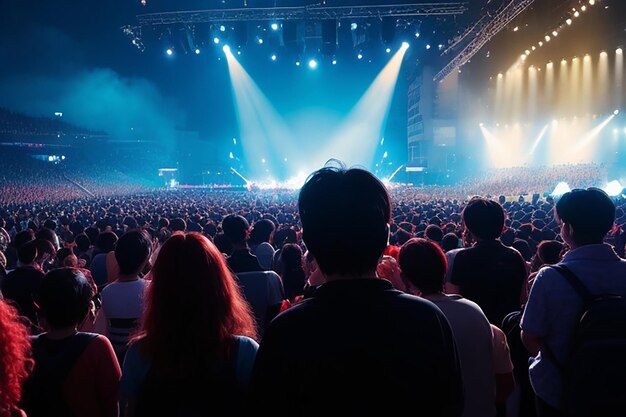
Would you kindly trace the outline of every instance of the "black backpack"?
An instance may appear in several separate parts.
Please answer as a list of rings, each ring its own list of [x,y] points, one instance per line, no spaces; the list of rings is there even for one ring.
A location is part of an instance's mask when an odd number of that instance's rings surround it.
[[[563,381],[563,396],[562,407],[567,416],[582,417],[600,416],[605,417],[626,416],[626,296],[619,294],[592,294],[572,271],[563,265],[551,266],[569,281],[568,282],[583,300],[583,307],[569,346],[568,356],[565,363],[558,363],[549,349],[545,349],[562,373]]]

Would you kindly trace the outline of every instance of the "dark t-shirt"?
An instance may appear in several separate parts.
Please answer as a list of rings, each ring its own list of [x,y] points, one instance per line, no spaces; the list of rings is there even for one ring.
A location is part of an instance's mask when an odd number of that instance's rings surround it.
[[[34,304],[35,295],[37,294],[40,284],[44,276],[43,272],[32,267],[18,267],[8,273],[2,284],[1,290],[4,298],[13,301],[20,314],[29,318],[33,323],[37,323],[36,312]]]
[[[451,277],[451,283],[459,287],[462,296],[475,302],[480,306],[491,323],[500,327],[505,316],[509,313],[520,309],[521,305],[520,298],[527,279],[526,267],[523,259],[517,251],[496,240],[476,243],[473,247],[459,251],[455,257]]]
[[[259,263],[257,257],[251,254],[248,249],[238,249],[233,252],[232,255],[227,258],[228,265],[234,273],[250,272],[259,271],[263,271],[263,269]]]

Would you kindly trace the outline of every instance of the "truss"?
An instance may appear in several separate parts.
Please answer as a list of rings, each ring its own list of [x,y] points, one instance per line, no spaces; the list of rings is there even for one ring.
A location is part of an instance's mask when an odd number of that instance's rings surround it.
[[[455,56],[448,62],[448,64],[435,75],[434,81],[439,82],[466,63],[490,40],[523,11],[535,1],[533,0],[509,0],[511,1],[490,19],[481,19],[477,25],[471,29],[476,33],[468,44]]]
[[[203,23],[212,22],[246,21],[283,20],[313,20],[380,17],[395,17],[445,15],[459,15],[467,11],[466,2],[431,2],[412,4],[390,5],[354,6],[331,7],[315,5],[311,6],[266,8],[247,8],[165,12],[161,13],[143,14],[137,16],[138,26]]]

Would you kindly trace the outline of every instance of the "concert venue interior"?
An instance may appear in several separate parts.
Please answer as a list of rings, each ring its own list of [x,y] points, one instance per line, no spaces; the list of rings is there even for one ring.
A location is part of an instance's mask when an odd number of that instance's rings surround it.
[[[622,113],[623,95],[624,3],[616,0],[580,1],[550,0],[471,0],[463,2],[359,1],[186,1],[145,0],[118,5],[53,3],[34,8],[26,4],[13,4],[5,15],[0,92],[3,125],[0,131],[3,153],[28,154],[71,169],[89,169],[90,162],[107,164],[120,174],[149,186],[257,186],[267,188],[298,188],[309,173],[332,158],[365,167],[388,183],[449,185],[499,169],[599,164],[607,168],[606,182],[624,181],[626,122]]]

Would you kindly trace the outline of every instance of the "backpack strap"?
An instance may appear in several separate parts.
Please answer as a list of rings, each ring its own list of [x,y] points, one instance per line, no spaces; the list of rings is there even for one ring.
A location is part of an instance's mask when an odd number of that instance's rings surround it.
[[[565,265],[561,264],[557,264],[550,267],[560,273],[567,280],[570,285],[576,292],[580,297],[583,300],[584,304],[588,304],[594,299],[593,295],[577,276]]]

